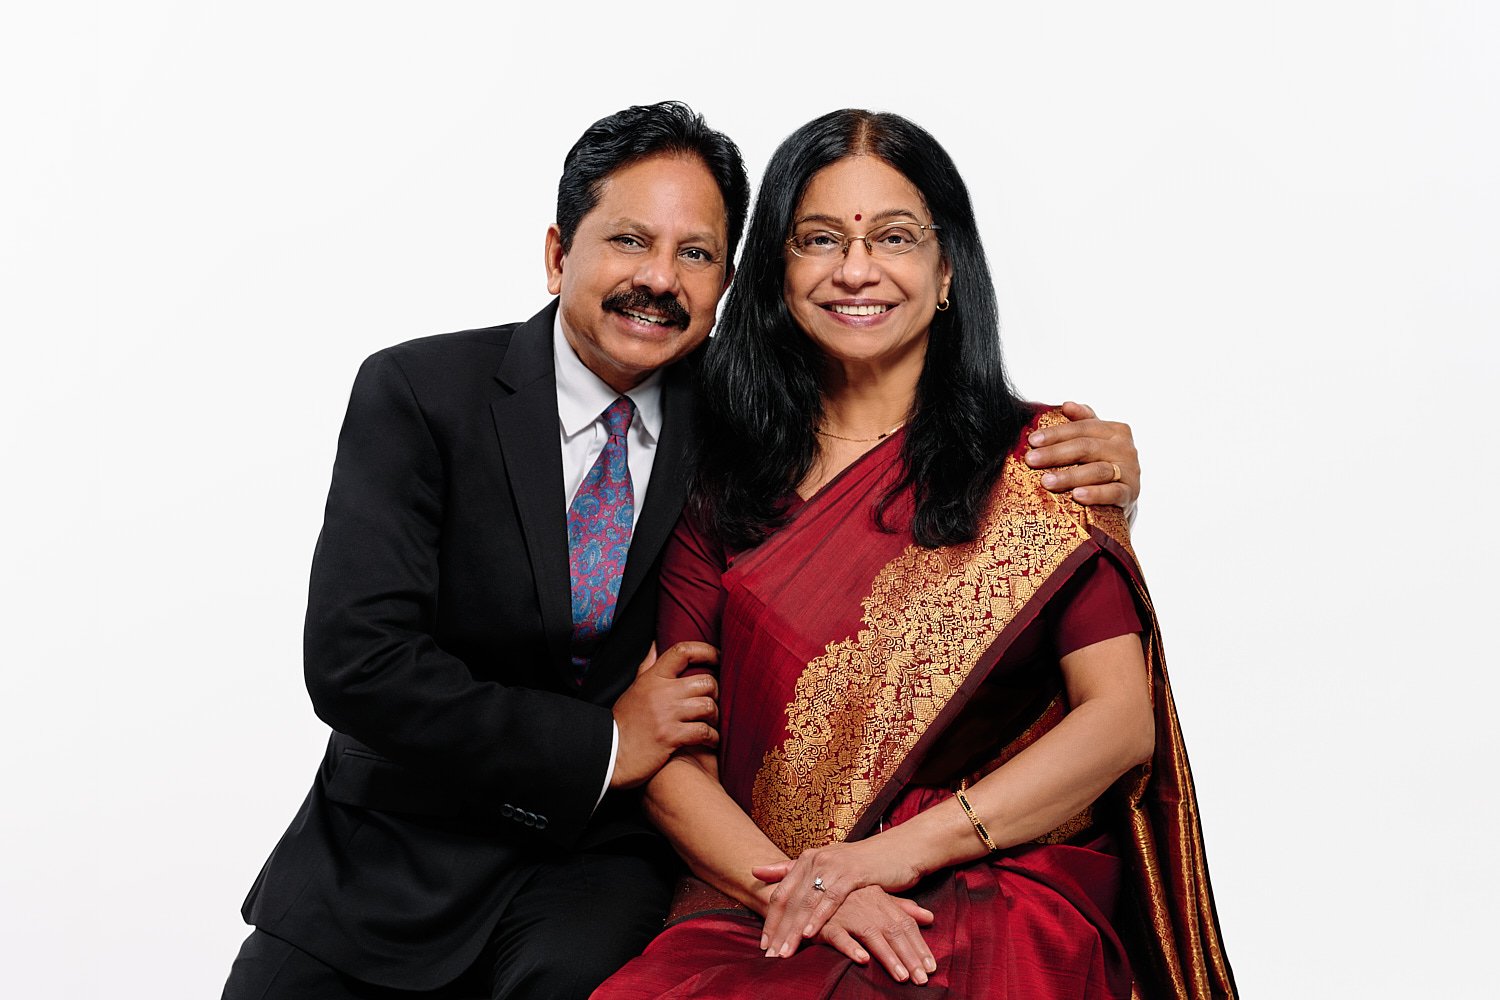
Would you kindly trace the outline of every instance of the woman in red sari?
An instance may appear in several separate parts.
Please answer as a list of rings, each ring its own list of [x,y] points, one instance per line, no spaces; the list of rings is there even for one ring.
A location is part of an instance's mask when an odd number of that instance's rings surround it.
[[[705,444],[691,506],[664,557],[659,643],[695,640],[720,648],[721,747],[677,755],[648,786],[648,808],[691,869],[666,930],[595,997],[885,997],[913,988],[951,997],[1218,997],[1235,995],[1214,915],[1194,796],[1149,603],[1119,508],[1089,508],[1048,492],[1022,460],[1027,434],[1064,418],[1015,397],[1001,368],[994,294],[966,190],[949,157],[929,134],[900,116],[841,110],[803,126],[780,146],[766,170],[736,283],[704,364]]]

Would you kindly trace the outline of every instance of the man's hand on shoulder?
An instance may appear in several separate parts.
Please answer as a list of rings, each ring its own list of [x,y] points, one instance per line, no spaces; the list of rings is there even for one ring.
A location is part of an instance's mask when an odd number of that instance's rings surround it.
[[[717,747],[718,738],[717,680],[708,672],[682,676],[693,665],[717,665],[718,653],[714,647],[702,642],[681,642],[657,656],[652,652],[641,665],[637,678],[613,705],[613,716],[619,731],[619,746],[610,788],[636,787],[651,778],[677,749],[689,746]]]
[[[1053,470],[1043,477],[1043,485],[1054,493],[1071,492],[1073,500],[1086,505],[1116,505],[1131,511],[1140,493],[1140,466],[1130,426],[1124,423],[1100,420],[1089,405],[1069,401],[1061,409],[1070,422],[1034,432],[1028,438],[1029,449],[1024,458],[1032,468]]]

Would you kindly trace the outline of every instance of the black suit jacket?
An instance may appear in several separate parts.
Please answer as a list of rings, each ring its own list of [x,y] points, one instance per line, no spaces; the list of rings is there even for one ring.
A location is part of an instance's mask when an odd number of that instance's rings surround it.
[[[305,677],[316,711],[334,731],[312,789],[251,890],[243,911],[247,921],[366,981],[407,989],[431,989],[452,979],[473,962],[520,878],[519,867],[548,855],[637,836],[644,850],[655,846],[634,796],[611,794],[595,809],[611,751],[611,704],[632,679],[655,631],[657,558],[682,506],[692,418],[691,363],[664,372],[664,421],[644,506],[639,511],[611,631],[596,652],[581,689],[569,683],[570,581],[552,342],[555,302],[527,322],[415,340],[372,355],[357,376],[340,438],[324,523],[313,562],[305,635]]]

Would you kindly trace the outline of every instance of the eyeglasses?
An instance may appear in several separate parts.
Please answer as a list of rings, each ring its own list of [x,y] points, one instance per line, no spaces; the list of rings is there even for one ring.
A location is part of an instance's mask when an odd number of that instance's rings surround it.
[[[796,233],[786,241],[786,247],[796,256],[809,259],[829,259],[846,256],[852,243],[861,241],[872,257],[889,258],[910,252],[925,241],[925,232],[939,230],[938,225],[921,225],[910,222],[897,222],[880,227],[862,236],[850,236],[831,230],[819,229]]]

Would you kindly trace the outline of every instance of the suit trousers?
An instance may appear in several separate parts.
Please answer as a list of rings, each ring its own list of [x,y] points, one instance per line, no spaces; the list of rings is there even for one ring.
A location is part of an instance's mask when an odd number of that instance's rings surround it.
[[[634,956],[661,930],[669,903],[675,867],[657,848],[647,856],[625,853],[578,853],[535,863],[529,877],[500,917],[477,962],[454,981],[436,990],[411,992],[361,981],[356,970],[339,971],[288,943],[257,929],[246,939],[234,963],[222,995],[223,1000],[497,1000],[584,1000],[601,981]]]

